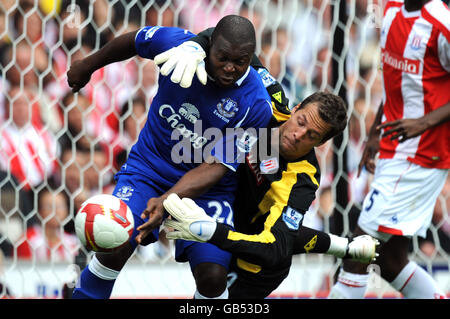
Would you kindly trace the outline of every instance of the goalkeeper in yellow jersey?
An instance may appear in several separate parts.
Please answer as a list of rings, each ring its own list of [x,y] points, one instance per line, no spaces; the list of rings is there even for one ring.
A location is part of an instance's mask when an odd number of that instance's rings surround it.
[[[211,243],[234,254],[229,271],[234,274],[229,283],[229,298],[266,298],[288,275],[293,254],[306,253],[324,253],[368,263],[375,258],[376,241],[369,236],[361,236],[351,240],[302,226],[303,216],[314,200],[320,179],[320,170],[314,149],[345,129],[347,121],[346,107],[342,99],[333,94],[321,92],[314,93],[290,111],[288,101],[280,85],[255,58],[252,65],[259,72],[272,100],[273,110],[272,122],[266,132],[253,146],[259,148],[258,152],[250,151],[245,163],[240,165],[237,172],[239,184],[233,209],[235,214],[234,228],[211,218],[189,198],[180,199],[176,194],[172,194],[164,201],[164,206],[173,219],[166,220],[164,226],[175,229],[167,234],[167,238],[191,240]],[[175,68],[185,68],[185,72],[177,70],[178,78],[171,80],[188,85],[197,68],[201,68],[201,59],[193,59],[180,45],[156,62],[163,63],[169,61],[168,65],[161,67],[161,74],[167,75]],[[207,50],[207,44],[200,42]]]

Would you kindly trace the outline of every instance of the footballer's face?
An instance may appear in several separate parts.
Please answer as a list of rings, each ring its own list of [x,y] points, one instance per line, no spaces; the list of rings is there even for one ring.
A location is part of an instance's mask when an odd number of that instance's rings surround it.
[[[320,145],[324,137],[330,129],[330,125],[328,124],[320,117],[317,103],[313,102],[301,107],[299,103],[291,112],[291,117],[284,123],[280,126],[279,133],[279,151],[281,156],[288,160],[294,160],[306,155],[308,153],[315,147]]]
[[[209,75],[215,80],[216,84],[222,87],[230,87],[245,74],[250,64],[253,53],[253,47],[251,43],[237,44],[233,44],[226,40],[223,36],[219,35],[211,45],[208,60],[206,64],[206,69]]]

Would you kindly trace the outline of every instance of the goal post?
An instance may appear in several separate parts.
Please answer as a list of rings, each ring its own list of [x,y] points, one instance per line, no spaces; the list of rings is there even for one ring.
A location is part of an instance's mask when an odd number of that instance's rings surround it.
[[[93,255],[78,243],[74,229],[74,216],[83,201],[93,195],[113,192],[114,174],[120,169],[145,122],[148,109],[157,90],[158,69],[152,61],[136,58],[106,66],[93,74],[88,85],[77,94],[73,94],[67,84],[66,74],[72,62],[97,50],[114,37],[147,25],[178,26],[197,33],[216,24],[224,15],[238,14],[249,18],[255,27],[257,38],[256,54],[283,87],[292,107],[316,90],[326,90],[342,97],[348,106],[348,128],[341,134],[316,150],[321,170],[321,179],[317,197],[304,219],[306,226],[345,236],[350,235],[373,176],[364,171],[358,179],[356,173],[368,131],[382,97],[379,39],[384,0],[93,0],[2,0],[0,4],[0,281],[0,298],[63,298],[76,283],[77,276]],[[112,298],[192,298],[195,286],[188,264],[174,262],[174,243],[166,240],[162,239],[155,244],[138,248],[119,276]],[[427,238],[413,237],[409,256],[433,275],[444,292],[450,294],[450,216],[450,180],[439,197]],[[294,257],[289,276],[272,295],[273,298],[325,298],[342,260],[323,255],[300,255]],[[379,269],[372,267],[367,297],[402,297],[377,275]]]

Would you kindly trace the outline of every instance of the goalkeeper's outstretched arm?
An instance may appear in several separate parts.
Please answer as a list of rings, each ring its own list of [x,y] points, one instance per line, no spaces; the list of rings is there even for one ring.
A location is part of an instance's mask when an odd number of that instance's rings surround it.
[[[339,258],[347,258],[364,263],[369,263],[375,259],[377,255],[375,251],[378,241],[369,236],[360,236],[351,240],[318,230],[302,226],[295,232],[287,228],[283,222],[279,219],[268,234],[266,230],[258,234],[252,235],[248,235],[233,231],[226,225],[217,223],[217,226],[212,236],[208,241],[222,249],[230,252],[237,257],[264,267],[271,267],[275,266],[282,260],[289,258],[293,255],[309,253],[316,253],[332,255]]]
[[[376,255],[375,249],[378,242],[370,236],[358,236],[351,241],[347,239],[302,226],[296,231],[289,229],[281,219],[277,220],[270,230],[265,230],[259,234],[249,235],[234,231],[228,225],[217,223],[189,198],[180,199],[177,194],[170,194],[163,203],[164,207],[174,219],[165,219],[164,226],[175,229],[168,232],[166,236],[170,239],[180,239],[211,243],[222,249],[229,251],[235,256],[263,267],[272,267],[285,258],[290,258],[293,254],[308,253],[321,253],[330,254],[340,258],[350,258],[356,261],[367,263],[375,259]]]

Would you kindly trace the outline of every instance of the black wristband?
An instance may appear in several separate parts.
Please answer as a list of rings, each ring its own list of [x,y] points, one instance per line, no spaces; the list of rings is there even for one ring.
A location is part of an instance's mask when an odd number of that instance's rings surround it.
[[[349,259],[352,257],[349,254],[349,245],[353,240],[354,237],[352,236],[346,236],[343,238],[347,238],[348,241],[346,250],[345,255],[341,258],[344,259]]]
[[[210,240],[208,240],[209,243],[214,244],[220,244],[224,242],[227,238],[228,234],[228,232],[233,229],[229,226],[225,224],[219,223],[217,223],[217,226],[215,231],[213,235]]]

